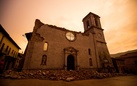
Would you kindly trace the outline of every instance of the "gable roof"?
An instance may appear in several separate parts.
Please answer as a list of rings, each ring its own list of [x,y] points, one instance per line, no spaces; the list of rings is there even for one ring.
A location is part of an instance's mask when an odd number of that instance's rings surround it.
[[[13,44],[19,49],[21,49],[10,36],[5,30],[0,23],[0,32],[2,32]]]

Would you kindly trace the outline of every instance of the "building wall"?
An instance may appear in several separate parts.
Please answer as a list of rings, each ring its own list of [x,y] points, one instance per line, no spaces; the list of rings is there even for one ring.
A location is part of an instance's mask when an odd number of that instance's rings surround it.
[[[85,35],[83,33],[73,32],[76,36],[76,37],[75,41],[71,42],[66,39],[65,35],[68,30],[59,30],[55,28],[52,28],[47,25],[43,25],[39,28],[38,28],[36,32],[34,31],[32,31],[36,33],[33,33],[31,41],[29,41],[29,45],[26,54],[25,60],[29,62],[25,62],[24,69],[26,68],[33,69],[62,69],[64,68],[65,60],[64,52],[64,48],[71,47],[76,48],[74,49],[78,50],[77,59],[77,63],[80,68],[94,68],[101,67],[98,65],[99,59],[96,58],[95,49],[94,49],[95,47],[93,38],[93,34]],[[42,57],[43,55],[47,55],[47,65],[41,65]],[[46,41],[48,44],[48,50],[46,51],[43,50],[44,44]],[[89,59],[91,57],[93,66],[90,66]],[[88,50],[89,49],[91,49],[91,55],[89,55]],[[104,45],[105,47],[107,46],[105,45]]]
[[[19,47],[9,35],[0,24],[0,61],[4,64],[1,64],[1,66],[0,70],[5,70],[14,68],[14,65],[16,61],[19,49],[21,49]]]
[[[103,64],[105,63],[104,60],[107,60],[106,64],[110,64],[112,63],[110,57],[105,40],[103,32],[103,29],[101,29],[100,21],[98,15],[94,20],[94,16],[96,16],[97,15],[92,15],[91,13],[87,15],[83,21],[84,25],[85,32],[84,33],[72,31],[62,28],[46,24],[44,24],[38,20],[35,21],[35,25],[33,30],[31,38],[28,43],[28,46],[26,50],[25,61],[23,69],[65,69],[66,64],[66,60],[69,55],[73,55],[75,60],[75,66],[80,68],[101,68],[102,66],[102,62]],[[67,40],[66,35],[67,32],[71,32],[75,35],[76,39],[72,41]],[[43,55],[46,55],[46,65],[41,65]],[[48,43],[48,47],[47,51],[45,51],[43,50],[44,46],[44,43]],[[91,27],[87,27],[85,24],[86,21],[88,21]],[[75,52],[74,53],[69,50],[70,49],[71,49]],[[95,20],[96,18],[96,23],[95,25]],[[65,49],[68,49],[68,50],[65,51]],[[99,25],[98,26],[97,23],[98,22]],[[101,55],[103,52],[103,56]],[[93,26],[96,25],[97,25],[97,26]]]
[[[97,64],[98,62],[98,67],[104,67],[109,65],[111,67],[113,66],[112,63],[109,52],[107,46],[107,42],[106,44],[105,37],[103,31],[105,29],[102,29],[100,21],[100,17],[99,16],[95,14],[90,12],[83,20],[83,21],[85,32],[83,33],[88,34],[92,33],[93,35],[94,45],[97,46],[93,49],[97,52],[95,52],[97,61],[98,61]],[[89,22],[89,24],[86,23]]]
[[[10,56],[17,57],[17,56],[19,49],[20,48],[18,48],[5,36],[4,35],[4,33],[3,35],[0,31],[1,35],[2,36],[4,36],[3,40],[2,41],[0,47],[1,50],[3,43],[5,44],[2,51],[3,52]],[[5,51],[8,45],[9,47],[7,51],[6,53]],[[10,52],[8,51],[10,50]],[[12,51],[13,51],[13,52],[12,53]],[[9,52],[9,55],[8,53]],[[1,37],[1,38],[2,38],[2,37]]]
[[[123,73],[130,73],[137,74],[137,51],[136,50],[132,50],[134,51],[123,52],[126,53],[118,57],[114,58],[113,57],[113,61],[116,71],[116,72]]]
[[[31,63],[30,68],[35,69],[42,68],[42,69],[46,68],[50,69],[51,68],[59,68],[59,69],[64,67],[64,60],[65,62],[64,55],[64,48],[71,47],[73,47],[78,50],[78,55],[77,55],[79,66],[82,68],[90,68],[89,64],[89,60],[90,56],[88,54],[88,49],[91,49],[91,55],[93,62],[93,67],[96,67],[95,54],[94,47],[93,43],[94,44],[92,39],[93,35],[91,34],[88,36],[83,36],[83,34],[81,33],[75,33],[76,37],[76,40],[73,42],[68,41],[65,36],[66,32],[69,32],[67,31],[60,30],[53,28],[47,26],[49,25],[44,25],[36,31],[38,32],[36,33],[40,34],[41,37],[45,38],[42,42],[36,41],[36,37],[34,37],[34,41],[36,42],[33,42],[35,47],[33,47],[33,51],[30,63]],[[42,57],[45,53],[47,56],[47,65],[40,65],[41,63]],[[48,44],[48,50],[46,51],[43,50],[43,47],[45,42],[49,43]],[[30,51],[29,54],[31,54]],[[27,59],[27,56],[26,57]]]
[[[126,69],[128,73],[133,73],[137,74],[137,57],[131,57],[129,58],[125,58],[125,63],[124,61]]]

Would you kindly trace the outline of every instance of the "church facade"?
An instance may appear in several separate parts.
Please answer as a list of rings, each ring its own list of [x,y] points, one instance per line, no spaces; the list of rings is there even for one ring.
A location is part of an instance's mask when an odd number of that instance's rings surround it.
[[[28,33],[26,33],[26,36],[28,40],[28,44],[25,53],[25,60],[23,69],[25,70],[36,69],[57,69],[70,70],[89,69],[94,69],[103,68],[109,66],[111,67],[112,66],[112,62],[110,56],[106,43],[102,27],[101,28],[100,18],[99,16],[95,14],[90,12],[88,15],[83,18],[84,32],[79,32],[67,30],[67,29],[51,25],[45,24],[43,24],[40,20],[36,19],[35,24],[33,31],[34,32]]]

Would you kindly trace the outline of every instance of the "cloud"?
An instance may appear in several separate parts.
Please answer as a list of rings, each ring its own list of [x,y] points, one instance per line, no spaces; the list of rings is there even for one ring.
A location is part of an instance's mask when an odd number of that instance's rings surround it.
[[[136,40],[137,34],[137,6],[137,0],[99,0],[101,1],[95,0],[45,0],[39,0],[41,1],[35,0],[7,0],[11,2],[9,2],[4,5],[5,8],[2,11],[0,15],[2,23],[1,23],[4,27],[11,35],[16,42],[17,39],[17,43],[22,46],[26,43],[26,39],[21,37],[24,33],[29,32],[33,30],[34,22],[36,18],[40,19],[43,23],[46,23],[55,25],[67,28],[68,29],[72,29],[78,31],[82,31],[83,29],[83,25],[81,21],[88,13],[90,11],[100,16],[101,18],[101,23],[104,30],[107,44],[110,51],[110,53],[115,53],[128,50],[128,49],[132,49],[137,48],[137,38]],[[16,34],[12,31],[16,31]],[[22,39],[23,40],[25,41],[23,43]]]
[[[125,51],[133,49],[137,49],[137,37],[136,39],[137,35],[137,25],[136,27],[137,21],[136,24],[134,20],[132,24],[126,24],[122,26],[119,25],[119,29],[112,29],[108,30],[105,32],[108,45],[109,49],[111,53],[115,53],[123,51]]]
[[[113,12],[112,10],[108,17],[106,15],[106,20],[105,20],[104,19],[105,23],[103,23],[105,27],[110,27],[106,29],[105,32],[106,39],[108,44],[107,44],[109,48],[110,53],[116,53],[125,51],[133,49],[137,49],[137,37],[136,39],[137,35],[137,9],[136,11],[137,7],[136,3],[137,1],[135,0],[124,0],[124,3],[123,0],[122,1],[114,3],[112,4],[116,6],[114,10],[113,8]],[[106,22],[107,19],[108,22]]]

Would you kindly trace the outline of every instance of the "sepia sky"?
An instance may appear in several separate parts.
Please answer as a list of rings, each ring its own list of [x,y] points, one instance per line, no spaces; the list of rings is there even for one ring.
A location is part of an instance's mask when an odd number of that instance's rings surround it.
[[[105,37],[109,51],[112,54],[125,51],[137,49],[137,0],[1,0],[0,5],[0,23],[10,35],[14,40],[21,48],[22,49],[20,52],[24,51],[26,47],[27,43],[27,39],[23,36],[22,35],[33,30],[35,19],[40,19],[43,23],[48,24],[57,25],[55,26],[63,27],[70,30],[83,32],[84,30],[82,20],[89,12],[92,12],[100,16],[101,23],[103,30],[104,28]]]

